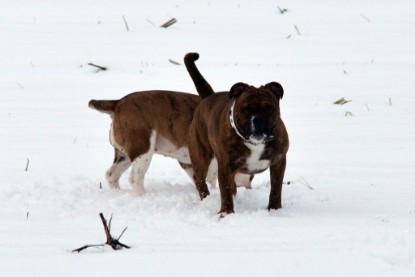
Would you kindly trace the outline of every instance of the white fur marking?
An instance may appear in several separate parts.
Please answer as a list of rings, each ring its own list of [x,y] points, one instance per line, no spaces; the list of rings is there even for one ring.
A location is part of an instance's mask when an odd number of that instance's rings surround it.
[[[251,151],[251,155],[247,158],[246,163],[248,170],[252,172],[259,171],[266,170],[269,166],[270,161],[268,160],[260,160],[262,154],[265,148],[265,144],[260,144],[254,145],[249,143],[245,143],[245,146],[249,148]]]
[[[172,143],[167,139],[160,135],[157,135],[155,146],[155,152],[158,154],[166,156],[177,159],[179,161],[186,164],[191,164],[189,152],[187,147],[183,147],[179,148]]]
[[[128,168],[131,164],[130,160],[126,157],[125,158],[125,159],[118,163],[113,163],[113,165],[107,170],[106,175],[107,182],[109,183],[111,189],[119,189],[119,180],[121,176]]]
[[[150,147],[148,152],[143,154],[135,159],[132,163],[132,168],[130,173],[129,180],[134,190],[137,194],[141,196],[145,194],[144,183],[144,177],[147,170],[150,164],[154,150],[155,143],[156,139],[156,133],[157,132],[153,131],[150,138]]]
[[[217,184],[218,163],[216,158],[212,158],[211,162],[208,169],[206,180],[210,184],[212,188],[215,188]]]

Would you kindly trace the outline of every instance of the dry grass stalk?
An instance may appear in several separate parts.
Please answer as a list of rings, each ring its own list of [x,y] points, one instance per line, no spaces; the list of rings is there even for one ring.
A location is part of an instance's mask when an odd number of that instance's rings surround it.
[[[169,27],[177,22],[176,18],[173,18],[169,20],[160,26],[160,27],[164,28],[168,28]]]
[[[103,71],[107,70],[107,68],[99,65],[93,64],[95,63],[90,62],[89,64],[88,62],[88,65],[98,68],[99,70],[103,70]]]
[[[277,9],[278,8],[280,13],[283,14],[286,12],[288,12],[288,10],[284,8],[282,10],[278,5]]]
[[[123,14],[123,21],[124,21],[127,32],[129,31],[129,27],[125,17]]]
[[[300,37],[301,35],[301,34],[298,27],[294,24],[294,27],[297,32]]]
[[[30,160],[28,158],[27,160],[26,167],[25,168],[25,172],[27,172],[29,167]]]
[[[182,64],[174,60],[170,59],[169,58],[169,62],[175,65],[180,65]]]
[[[339,105],[343,105],[347,103],[353,101],[351,100],[347,100],[343,98],[342,98],[338,100],[333,103],[334,104]]]

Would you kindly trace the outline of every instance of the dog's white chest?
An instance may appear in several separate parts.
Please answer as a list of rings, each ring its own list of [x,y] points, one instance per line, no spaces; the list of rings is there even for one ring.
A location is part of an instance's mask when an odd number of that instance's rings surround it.
[[[264,144],[253,145],[248,143],[244,144],[251,150],[251,154],[250,155],[246,160],[246,166],[249,172],[259,172],[263,171],[269,167],[270,161],[268,160],[260,160],[260,159],[265,148]]]

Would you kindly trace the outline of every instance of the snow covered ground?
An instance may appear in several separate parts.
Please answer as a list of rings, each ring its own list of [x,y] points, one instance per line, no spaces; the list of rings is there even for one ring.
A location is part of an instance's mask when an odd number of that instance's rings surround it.
[[[55,1],[3,1],[0,13],[0,143],[2,147],[0,194],[0,267],[3,276],[290,276],[415,276],[415,85],[415,2],[411,0],[384,1],[304,1],[191,0],[93,1],[74,0],[69,2]],[[87,108],[89,99],[117,99],[132,91],[151,89],[167,89],[196,92],[184,67],[169,63],[169,59],[181,62],[184,55],[191,51],[200,52],[199,68],[215,90],[226,90],[239,80],[257,86],[273,81],[281,82],[286,91],[280,107],[291,141],[285,180],[293,183],[283,187],[283,209],[270,212],[266,210],[269,192],[268,171],[255,177],[252,190],[239,189],[235,202],[235,213],[219,221],[217,213],[220,203],[219,190],[213,189],[206,200],[201,203],[191,181],[172,159],[155,156],[146,177],[147,196],[139,198],[133,194],[125,176],[121,180],[121,191],[109,191],[103,173],[111,165],[113,152],[108,140],[109,117]],[[107,217],[113,214],[112,233],[116,235],[129,226],[121,241],[133,247],[129,250],[91,249],[76,255],[70,251],[85,244],[105,242],[105,236],[99,217],[101,211]],[[174,16],[179,22],[166,29],[157,27]],[[106,66],[109,70],[97,72],[88,62]],[[353,101],[341,106],[332,103],[342,97]],[[278,8],[289,10],[282,15]],[[127,32],[123,15],[129,27]]]

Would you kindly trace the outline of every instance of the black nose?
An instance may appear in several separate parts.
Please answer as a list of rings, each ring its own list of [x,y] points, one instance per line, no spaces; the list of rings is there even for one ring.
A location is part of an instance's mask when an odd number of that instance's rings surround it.
[[[263,117],[259,116],[255,116],[252,120],[253,133],[256,134],[260,135],[263,134],[268,134],[270,133],[270,129],[266,121]]]

